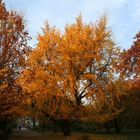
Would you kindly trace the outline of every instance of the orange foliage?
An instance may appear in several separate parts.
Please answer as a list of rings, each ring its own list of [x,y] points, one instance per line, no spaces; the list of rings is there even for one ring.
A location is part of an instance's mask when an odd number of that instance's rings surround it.
[[[122,62],[120,67],[121,71],[125,74],[127,78],[131,80],[131,83],[133,88],[135,87],[139,87],[140,83],[140,32],[138,32],[134,38],[135,39],[133,44],[130,49],[127,50],[122,53]]]
[[[27,61],[27,67],[23,70],[19,79],[17,80],[18,84],[22,86],[24,92],[27,96],[27,99],[31,97],[32,103],[37,110],[37,112],[43,113],[51,118],[68,119],[73,118],[82,117],[87,114],[85,113],[87,105],[92,105],[92,109],[97,112],[102,111],[105,106],[108,111],[104,111],[109,114],[119,112],[120,108],[117,104],[119,103],[119,99],[123,92],[120,87],[119,80],[117,82],[115,75],[116,70],[114,65],[119,59],[119,49],[115,45],[112,39],[111,33],[110,29],[106,27],[106,17],[104,16],[95,24],[84,24],[81,16],[78,16],[75,23],[70,25],[66,25],[63,35],[54,27],[50,27],[48,23],[45,24],[45,28],[43,30],[43,34],[38,34],[38,41],[37,48],[33,49],[33,50]]]

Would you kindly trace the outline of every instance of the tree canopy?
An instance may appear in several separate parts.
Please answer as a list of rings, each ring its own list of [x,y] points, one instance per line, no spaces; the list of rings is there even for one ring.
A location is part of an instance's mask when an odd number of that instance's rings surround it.
[[[27,100],[29,104],[34,104],[34,107],[41,113],[52,119],[71,119],[86,118],[87,116],[85,112],[88,111],[87,107],[92,105],[92,110],[96,112],[96,120],[100,115],[100,121],[105,121],[108,119],[110,119],[120,112],[121,108],[119,104],[120,99],[124,92],[121,87],[118,81],[120,77],[115,76],[116,71],[115,64],[119,59],[119,49],[116,47],[114,42],[113,42],[111,29],[106,26],[106,16],[102,16],[97,23],[93,24],[89,24],[83,23],[81,16],[78,16],[73,24],[65,26],[64,32],[62,35],[55,27],[51,27],[47,22],[43,29],[43,33],[38,35],[38,42],[37,47],[33,50],[26,63],[26,68],[22,72],[17,82],[22,86],[23,90],[27,96]]]

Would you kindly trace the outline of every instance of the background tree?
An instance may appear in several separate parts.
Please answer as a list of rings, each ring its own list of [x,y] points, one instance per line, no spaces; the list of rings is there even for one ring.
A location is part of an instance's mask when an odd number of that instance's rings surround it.
[[[27,40],[29,39],[27,30],[26,32],[25,29],[25,23],[22,16],[16,12],[14,11],[8,11],[5,6],[5,3],[1,0],[0,1],[0,120],[7,119],[11,119],[15,114],[14,112],[18,113],[19,112],[20,114],[19,107],[22,100],[21,92],[21,88],[20,87],[16,85],[15,81],[19,74],[19,71],[23,68],[25,59],[26,59],[26,54],[29,49],[28,45],[27,44]]]
[[[78,16],[75,23],[70,25],[66,25],[64,32],[64,34],[62,34],[57,30],[53,27],[50,27],[48,23],[45,24],[45,28],[43,30],[43,35],[39,34],[38,39],[38,43],[37,47],[32,52],[27,61],[27,67],[22,72],[20,77],[17,82],[22,86],[23,90],[29,99],[32,106],[37,109],[37,112],[42,114],[49,118],[60,126],[65,135],[69,135],[70,133],[69,129],[70,121],[71,120],[82,118],[87,118],[86,111],[88,112],[87,106],[90,105],[95,112],[100,116],[104,116],[101,120],[106,120],[109,118],[113,118],[116,114],[120,112],[119,100],[122,94],[123,93],[119,87],[119,81],[115,75],[116,71],[114,65],[119,59],[119,49],[116,48],[112,38],[111,30],[106,27],[106,17],[104,16],[95,24],[87,24],[83,23],[81,16]]]
[[[124,74],[126,78],[125,81],[127,89],[128,95],[127,101],[126,104],[126,109],[124,113],[125,119],[126,117],[128,121],[134,124],[135,122],[137,125],[138,130],[140,126],[140,116],[139,112],[140,112],[139,108],[140,94],[140,60],[140,32],[138,32],[134,38],[134,42],[133,44],[129,49],[122,52],[122,62],[120,64],[120,71]],[[132,114],[134,115],[129,115]]]

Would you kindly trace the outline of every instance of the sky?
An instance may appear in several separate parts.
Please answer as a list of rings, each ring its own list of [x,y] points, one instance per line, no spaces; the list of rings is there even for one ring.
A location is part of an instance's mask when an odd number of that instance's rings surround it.
[[[30,44],[33,48],[37,42],[36,37],[39,32],[40,34],[42,30],[41,28],[43,27],[46,20],[50,23],[51,26],[56,26],[59,30],[63,32],[64,27],[66,23],[69,24],[73,23],[75,21],[75,17],[79,15],[81,13],[83,17],[84,22],[89,23],[93,23],[97,21],[103,14],[107,14],[108,18],[108,25],[112,30],[113,34],[113,38],[118,46],[123,49],[125,48],[126,49],[130,48],[133,43],[133,38],[138,31],[140,31],[140,0],[3,0],[6,4],[7,9],[12,10],[16,10],[24,14],[24,18],[25,18],[27,24],[27,28],[29,32],[31,37],[33,38],[30,43]]]

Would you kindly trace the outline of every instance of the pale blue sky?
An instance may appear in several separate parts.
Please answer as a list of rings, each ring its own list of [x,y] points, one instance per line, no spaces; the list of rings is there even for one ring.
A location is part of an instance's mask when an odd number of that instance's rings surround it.
[[[41,27],[43,27],[45,19],[46,20],[47,19],[49,23],[53,26],[55,25],[59,30],[63,30],[64,25],[67,23],[73,23],[75,19],[75,17],[81,13],[82,13],[84,21],[88,23],[90,22],[94,22],[105,12],[108,16],[108,25],[112,28],[113,32],[114,39],[118,45],[122,48],[128,48],[131,46],[133,39],[134,35],[140,30],[140,0],[5,0],[6,5],[9,10],[14,9],[20,11],[25,14],[25,18],[27,21],[27,27],[33,39],[30,43],[33,46],[36,42],[36,35],[41,32]]]

